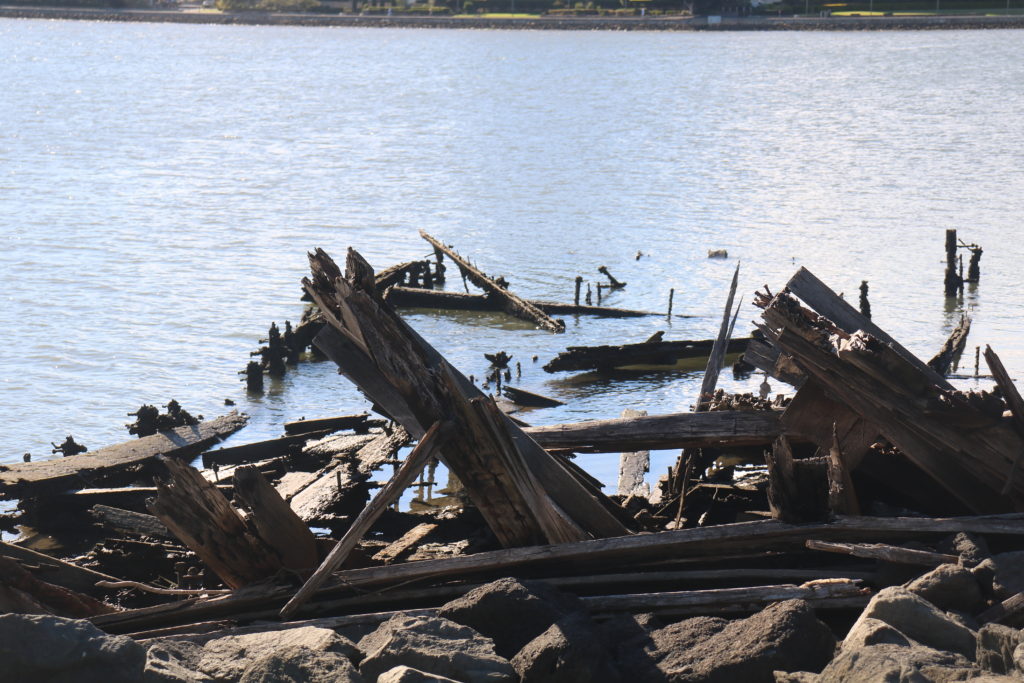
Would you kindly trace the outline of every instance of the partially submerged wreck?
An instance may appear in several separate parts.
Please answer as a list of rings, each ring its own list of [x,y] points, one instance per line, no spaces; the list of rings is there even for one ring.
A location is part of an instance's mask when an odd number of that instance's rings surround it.
[[[422,670],[419,680],[851,681],[893,675],[932,681],[1019,675],[1024,599],[1018,561],[1024,551],[1024,478],[1016,472],[1024,445],[1024,403],[993,350],[985,353],[997,391],[957,392],[939,369],[918,359],[803,268],[777,294],[758,293],[760,337],[745,350],[748,363],[796,388],[793,397],[770,399],[716,391],[717,374],[729,346],[731,294],[694,411],[542,427],[519,426],[400,317],[365,259],[350,249],[344,270],[318,249],[304,286],[324,319],[314,342],[363,393],[386,423],[365,415],[290,423],[281,439],[212,451],[205,442],[245,423],[237,414],[198,425],[185,434],[164,434],[107,452],[8,467],[0,473],[0,495],[21,498],[21,514],[42,529],[81,528],[81,510],[91,509],[102,536],[91,552],[62,560],[5,543],[0,548],[4,644],[30,637],[42,642],[74,627],[83,633],[80,662],[136,680],[174,668],[180,680],[404,680],[409,668]],[[432,491],[438,461],[453,474],[443,495],[460,507],[420,515],[396,510],[395,503],[409,488]],[[609,496],[585,470],[587,452],[623,452],[622,495]],[[642,486],[643,450],[684,449],[648,496]],[[22,677],[58,670],[57,658],[34,665],[7,644],[9,670]],[[141,466],[161,468],[154,489],[127,485],[150,474]],[[384,465],[393,471],[385,483],[370,479]],[[202,472],[187,463],[204,446]],[[310,527],[329,530],[335,541],[314,534]]]

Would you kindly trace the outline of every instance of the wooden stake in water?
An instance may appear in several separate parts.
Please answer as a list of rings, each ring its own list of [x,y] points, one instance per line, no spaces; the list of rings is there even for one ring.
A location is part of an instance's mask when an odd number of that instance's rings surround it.
[[[667,318],[670,319],[672,315],[673,304],[674,294],[674,288],[670,288],[669,298],[668,303]]]

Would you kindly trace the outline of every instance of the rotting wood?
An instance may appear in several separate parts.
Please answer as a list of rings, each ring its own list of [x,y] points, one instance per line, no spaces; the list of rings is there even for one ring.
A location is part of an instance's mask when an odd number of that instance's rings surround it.
[[[469,279],[475,285],[483,289],[491,296],[503,302],[505,311],[516,317],[532,322],[542,328],[557,333],[564,332],[565,328],[564,322],[552,318],[529,302],[517,296],[475,267],[453,250],[421,229],[420,236],[446,255],[458,266],[463,275]]]
[[[105,526],[122,532],[158,538],[174,539],[175,537],[159,519],[154,516],[114,507],[98,504],[89,509],[92,516]]]
[[[429,271],[429,261],[423,260],[417,260],[397,264],[384,269],[375,275],[375,282],[378,289],[383,291],[391,287],[400,285],[403,282],[411,275],[420,273],[424,270]]]
[[[373,557],[374,560],[382,562],[385,564],[390,564],[413,547],[422,541],[425,537],[438,528],[438,525],[433,523],[422,523],[417,525],[404,534],[398,539],[376,553]]]
[[[426,308],[453,310],[492,311],[504,311],[503,304],[486,295],[393,286],[385,292],[385,300],[397,307]],[[598,317],[621,318],[660,316],[665,314],[654,312],[626,309],[622,308],[561,303],[528,299],[529,303],[548,315],[586,315]],[[693,316],[675,315],[679,318],[688,318]]]
[[[714,340],[708,359],[708,362],[697,399],[695,403],[694,412],[705,412],[716,388],[719,374],[727,351],[731,327],[730,322],[732,318],[732,304],[734,300],[738,284],[739,264],[737,264],[731,283],[718,336]]]
[[[220,491],[191,467],[167,458],[165,462],[171,477],[167,482],[157,479],[158,495],[149,505],[150,511],[163,522],[178,539],[199,556],[214,573],[229,587],[238,588],[272,577],[282,566],[276,554],[262,539],[250,532],[242,518]]]
[[[406,487],[414,481],[430,459],[434,457],[447,438],[445,424],[437,422],[428,430],[389,482],[379,492],[354,521],[345,534],[312,575],[281,610],[281,619],[286,620],[294,614],[347,558],[351,551],[379,517],[404,491]]]
[[[650,454],[649,450],[623,452],[620,457],[617,484],[617,494],[624,496],[637,495],[647,497],[650,492],[650,487],[645,481],[645,476],[650,470]],[[626,408],[623,412],[621,418],[627,419],[647,416],[647,411]]]
[[[828,507],[833,514],[860,515],[860,509],[846,457],[842,451],[838,435],[834,423],[833,428],[833,443],[829,450],[827,468],[828,494]]]
[[[946,376],[958,361],[963,352],[966,345],[971,325],[971,318],[966,315],[961,315],[960,321],[943,344],[939,352],[926,363],[940,375]]]
[[[384,421],[371,419],[369,413],[364,412],[357,414],[320,418],[302,419],[284,423],[285,434],[292,435],[307,434],[311,432],[319,432],[329,430],[337,431],[350,429],[358,433],[366,433],[371,427],[380,427],[384,425]]]
[[[715,411],[703,413],[681,413],[590,421],[525,428],[524,432],[545,448],[570,450],[578,452],[595,453],[699,447],[736,447],[769,445],[781,432],[779,413],[772,411]]]
[[[980,625],[991,623],[1001,623],[1020,622],[1019,616],[1024,614],[1024,593],[1018,593],[1000,602],[995,604],[976,617],[977,621]]]
[[[812,582],[803,586],[783,585],[668,592],[586,597],[581,598],[591,612],[605,613],[616,612],[678,612],[696,608],[703,612],[708,608],[723,608],[727,611],[755,611],[771,603],[791,599],[801,599],[811,601],[830,598],[863,598],[863,604],[867,603],[870,592],[850,581],[832,580],[816,584]]]
[[[379,298],[372,285],[372,270],[354,249],[349,251],[346,277],[322,250],[310,255],[313,277],[303,282],[331,323],[318,337],[318,345],[374,403],[416,437],[424,434],[424,427],[458,410],[462,420],[479,421],[482,417],[466,409],[465,404],[472,399],[489,400],[414,331]],[[507,433],[525,467],[544,483],[546,499],[539,508],[527,505],[503,458],[492,449],[501,447],[490,427],[474,429],[464,423],[454,430],[456,436],[441,458],[465,485],[467,492],[501,542],[507,546],[534,543],[542,532],[539,520],[556,507],[568,516],[556,537],[547,540],[564,540],[570,532],[607,536],[620,535],[628,530],[604,505],[613,506],[612,502],[581,487],[569,472],[507,418],[500,416],[501,430]]]
[[[673,367],[690,360],[707,358],[710,354],[715,340],[682,340],[672,341],[645,342],[636,344],[570,347],[543,366],[546,372],[597,370],[606,370],[639,366]],[[726,352],[730,354],[743,353],[750,338],[730,340],[726,346]]]
[[[411,440],[408,432],[402,426],[396,426],[392,433],[380,435],[359,449],[354,455],[357,471],[367,475],[384,465],[388,461],[394,459],[401,448],[409,444]]]
[[[74,618],[86,618],[117,611],[115,608],[92,597],[39,579],[26,569],[17,560],[0,555],[0,612],[10,612],[44,614],[53,614]]]
[[[881,560],[894,563],[918,565],[936,567],[945,564],[958,564],[959,556],[906,548],[886,544],[870,543],[843,543],[831,542],[809,539],[804,543],[808,549],[849,555],[862,558]]]
[[[283,567],[304,577],[317,566],[319,558],[315,538],[309,528],[296,514],[260,472],[254,466],[239,467],[234,476],[235,497],[251,511],[250,521],[256,528],[261,539],[278,554]]]
[[[364,506],[369,490],[367,486],[368,475],[358,471],[352,462],[340,461],[328,466],[317,473],[312,481],[288,498],[289,504],[302,521],[307,524],[334,528],[341,525],[346,517],[357,514]]]
[[[91,487],[100,482],[113,482],[120,478],[126,483],[137,477],[137,466],[154,463],[158,455],[174,458],[192,457],[213,443],[244,427],[249,417],[233,412],[227,415],[192,426],[183,427],[96,450],[92,452],[53,460],[13,464],[0,466],[0,496],[7,498],[19,498],[56,493],[70,489]]]

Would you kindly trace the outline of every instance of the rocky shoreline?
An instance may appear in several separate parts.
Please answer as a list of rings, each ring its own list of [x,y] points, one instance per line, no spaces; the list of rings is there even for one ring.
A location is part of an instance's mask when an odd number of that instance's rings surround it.
[[[4,6],[0,8],[0,18],[167,23],[341,27],[466,29],[652,31],[837,31],[1015,29],[1024,28],[1024,16],[950,16],[864,17],[724,17],[710,24],[707,17],[565,17],[543,16],[529,18],[424,16],[383,16],[294,14],[255,12],[237,12],[233,13],[38,7]]]

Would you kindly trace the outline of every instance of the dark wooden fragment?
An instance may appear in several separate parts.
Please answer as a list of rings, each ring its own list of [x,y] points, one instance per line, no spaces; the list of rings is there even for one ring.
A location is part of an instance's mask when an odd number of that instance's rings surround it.
[[[558,333],[564,332],[565,326],[562,321],[553,319],[531,303],[519,297],[503,287],[438,240],[421,230],[420,235],[437,249],[441,251],[453,261],[459,268],[463,275],[494,298],[502,301],[504,310],[514,316],[532,322],[543,329]]]
[[[737,265],[732,280],[719,332],[712,345],[701,387],[694,408],[694,412],[705,412],[714,394],[718,378],[727,350],[731,331],[732,307],[738,283],[739,264]]]
[[[886,544],[868,543],[844,543],[830,542],[810,539],[805,542],[806,547],[810,549],[850,555],[863,558],[881,560],[894,563],[920,565],[935,567],[945,564],[957,564],[959,560],[958,556],[900,547]]]
[[[87,595],[39,579],[29,571],[17,560],[0,555],[0,613],[54,614],[71,618],[85,618],[117,611],[114,607]]]
[[[336,430],[330,429],[326,429],[318,431],[299,434],[209,451],[202,454],[203,467],[235,465],[286,455],[292,447],[300,446],[311,440],[320,438]]]
[[[543,366],[546,372],[594,370],[606,370],[634,366],[674,366],[684,360],[708,358],[714,345],[714,340],[681,340],[619,345],[611,345],[584,347],[569,347]],[[725,347],[728,354],[741,353],[746,349],[749,338],[730,340]]]
[[[285,423],[284,428],[287,435],[307,434],[312,432],[339,431],[345,429],[350,429],[360,433],[364,433],[373,427],[384,426],[382,421],[369,419],[369,413],[365,413],[323,418],[303,419]]]
[[[395,286],[385,291],[385,300],[397,307],[432,308],[436,309],[486,311],[504,311],[503,304],[486,295]],[[532,300],[526,300],[540,310],[549,315],[588,315],[598,317],[622,318],[655,316],[664,315],[659,313],[610,307],[581,305]]]
[[[27,567],[31,566],[38,577],[51,583],[95,597],[102,597],[110,592],[97,588],[96,583],[100,581],[118,581],[118,579],[107,574],[66,562],[60,559],[20,546],[0,541],[0,555],[15,559]]]
[[[999,357],[990,346],[986,344],[985,355],[986,362],[996,381],[1000,391],[1010,410],[1016,430],[1020,435],[1024,437],[1024,401],[1006,370]],[[1024,451],[1018,451],[1015,455],[1006,482],[1001,490],[1001,495],[1007,495],[1013,487],[1014,479],[1022,456]]]
[[[563,401],[515,387],[506,385],[502,387],[502,393],[510,400],[519,405],[533,407],[554,407],[566,404]]]
[[[965,348],[971,325],[971,318],[963,314],[958,324],[952,331],[940,350],[927,364],[940,375],[944,376],[948,374],[953,366],[959,359]]]
[[[154,516],[123,509],[97,504],[91,508],[90,513],[103,525],[122,532],[152,537],[174,539],[175,537],[159,519]]]
[[[58,493],[69,489],[90,487],[98,483],[128,483],[137,477],[137,467],[154,463],[157,456],[162,455],[173,458],[186,458],[193,457],[211,444],[242,428],[248,420],[247,416],[233,412],[227,415],[192,426],[183,427],[96,450],[88,453],[46,461],[10,464],[0,467],[0,496],[20,498]]]

